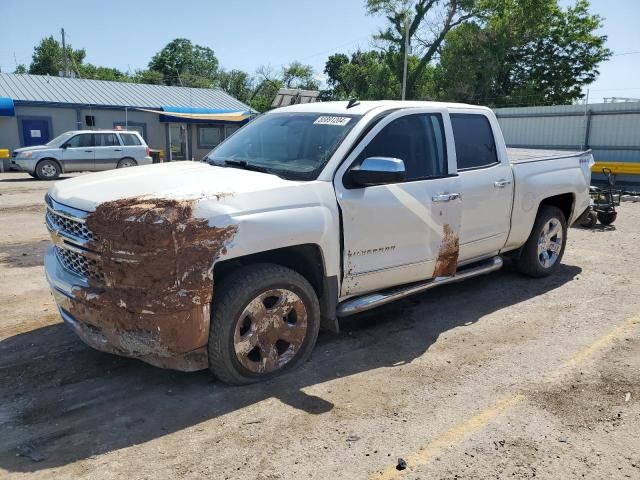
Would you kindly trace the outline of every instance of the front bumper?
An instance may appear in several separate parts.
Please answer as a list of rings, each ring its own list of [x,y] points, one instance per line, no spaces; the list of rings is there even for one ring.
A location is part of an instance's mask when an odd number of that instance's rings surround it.
[[[35,167],[37,162],[32,159],[23,159],[11,158],[10,169],[13,170],[24,172],[32,174],[35,173]]]
[[[208,336],[208,306],[204,312],[178,312],[174,315],[163,314],[159,315],[133,311],[123,308],[117,317],[89,301],[96,294],[86,280],[70,272],[62,266],[57,256],[54,246],[50,246],[45,253],[45,269],[46,277],[63,320],[87,345],[104,352],[132,358],[136,358],[158,367],[186,371],[194,371],[208,368],[208,357],[206,343]]]

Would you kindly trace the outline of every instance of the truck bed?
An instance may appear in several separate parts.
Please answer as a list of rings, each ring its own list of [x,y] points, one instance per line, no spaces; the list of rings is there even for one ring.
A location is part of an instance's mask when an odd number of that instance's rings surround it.
[[[556,150],[542,149],[520,148],[507,147],[507,153],[510,163],[523,163],[548,160],[578,156],[582,155],[586,151],[578,150]]]

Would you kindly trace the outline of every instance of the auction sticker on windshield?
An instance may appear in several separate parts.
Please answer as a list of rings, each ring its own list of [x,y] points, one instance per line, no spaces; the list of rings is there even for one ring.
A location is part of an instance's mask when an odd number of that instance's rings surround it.
[[[351,119],[350,117],[328,116],[319,116],[314,122],[314,124],[321,125],[328,125],[345,126]]]

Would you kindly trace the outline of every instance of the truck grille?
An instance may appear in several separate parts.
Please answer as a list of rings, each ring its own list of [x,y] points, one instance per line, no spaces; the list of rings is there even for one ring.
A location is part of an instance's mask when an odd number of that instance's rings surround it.
[[[96,280],[102,283],[104,280],[104,276],[101,270],[99,263],[95,260],[65,248],[56,247],[56,254],[61,264],[68,270],[84,278]]]
[[[65,217],[56,213],[52,210],[48,208],[47,215],[51,223],[58,228],[61,232],[89,241],[95,241],[96,239],[92,232],[87,227],[85,223]]]

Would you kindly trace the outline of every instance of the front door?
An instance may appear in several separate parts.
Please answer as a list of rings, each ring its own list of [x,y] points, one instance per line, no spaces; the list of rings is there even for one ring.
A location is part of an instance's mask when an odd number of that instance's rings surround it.
[[[342,215],[344,244],[343,255],[344,274],[341,295],[347,296],[369,292],[395,285],[442,276],[452,275],[457,267],[458,245],[461,211],[459,180],[456,175],[455,156],[448,118],[444,109],[414,108],[392,113],[377,124],[354,150],[337,172],[335,186]],[[391,157],[403,160],[406,172],[406,182],[357,188],[349,185],[347,171],[369,157]]]
[[[49,123],[48,119],[22,119],[21,124],[23,136],[23,142],[25,147],[31,146],[44,145],[52,139],[50,137],[51,133],[49,127]]]
[[[74,136],[67,141],[63,149],[62,158],[64,165],[65,172],[78,171],[94,170],[94,135],[90,133],[83,133]]]
[[[116,168],[119,160],[123,157],[123,147],[121,146],[117,136],[115,133],[96,133],[94,136],[95,143],[94,152],[95,153],[94,158],[95,170],[106,170]]]
[[[187,124],[173,123],[169,125],[169,128],[170,160],[183,160],[187,159],[188,152],[187,151]]]

